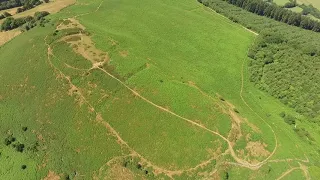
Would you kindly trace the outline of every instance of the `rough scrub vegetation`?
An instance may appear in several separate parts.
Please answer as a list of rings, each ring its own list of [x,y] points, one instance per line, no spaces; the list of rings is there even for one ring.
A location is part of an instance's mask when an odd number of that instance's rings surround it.
[[[293,27],[288,25],[263,16],[258,16],[243,9],[230,4],[223,0],[199,0],[205,5],[224,15],[235,22],[239,22],[248,28],[256,31],[260,34],[250,49],[248,55],[250,57],[249,68],[251,82],[255,83],[258,88],[267,92],[278,99],[283,103],[309,118],[313,122],[319,122],[318,118],[320,113],[320,57],[320,41],[319,43],[320,34],[315,32],[305,30],[297,27]]]

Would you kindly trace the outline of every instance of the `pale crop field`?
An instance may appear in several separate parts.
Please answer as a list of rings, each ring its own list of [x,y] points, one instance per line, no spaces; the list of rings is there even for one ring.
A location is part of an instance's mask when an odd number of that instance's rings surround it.
[[[311,4],[315,7],[319,9],[320,9],[320,1],[316,0],[298,0],[298,3],[303,4],[303,3],[307,5]]]
[[[291,2],[288,0],[274,0],[273,2],[281,6],[285,5],[287,2]]]

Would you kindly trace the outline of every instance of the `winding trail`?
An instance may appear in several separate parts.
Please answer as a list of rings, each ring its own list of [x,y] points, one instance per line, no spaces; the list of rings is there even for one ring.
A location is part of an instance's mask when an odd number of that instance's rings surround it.
[[[279,177],[275,180],[279,180],[283,178],[288,175],[295,170],[301,169],[299,167],[295,167],[290,169],[289,169],[282,174],[281,173],[280,177]]]
[[[161,106],[154,103],[143,96],[139,94],[139,93],[132,89],[127,85],[119,79],[114,76],[105,70],[101,68],[101,64],[99,64],[93,63],[92,68],[89,70],[98,69],[100,70],[112,78],[117,81],[136,96],[140,98],[147,103],[159,109],[172,115],[189,123],[200,128],[220,137],[222,139],[228,144],[228,148],[232,157],[233,157],[235,161],[243,166],[254,170],[260,168],[264,163],[251,164],[251,163],[242,159],[238,158],[232,146],[232,143],[226,138],[218,132],[212,130],[199,123],[195,122],[194,121],[179,115]],[[78,15],[74,16],[74,18],[75,18],[93,13],[93,12],[88,12],[90,13],[85,13]],[[98,11],[102,5],[104,1],[105,0],[102,0],[99,5],[94,12]],[[50,48],[51,49],[50,45],[46,43],[49,49]]]
[[[209,132],[220,137],[222,139],[228,143],[228,148],[231,154],[235,161],[242,165],[244,167],[255,170],[256,169],[260,168],[264,163],[264,161],[256,164],[252,164],[242,159],[238,158],[234,150],[230,141],[219,133],[210,129],[209,129],[203,125],[202,125],[187,118],[181,116],[161,106],[154,103],[143,96],[139,94],[139,93],[132,89],[127,85],[119,79],[114,76],[105,70],[99,67],[96,67],[92,69],[98,69],[100,70],[112,78],[117,81],[136,96],[140,98],[147,103],[155,107],[172,115],[191,124]]]
[[[119,145],[128,148],[128,150],[132,153],[129,155],[139,157],[142,162],[147,164],[149,166],[153,167],[153,168],[158,174],[163,173],[165,174],[172,179],[173,176],[182,174],[185,170],[179,170],[175,171],[164,169],[158,166],[153,164],[137,152],[131,147],[129,146],[127,142],[123,140],[119,134],[108,122],[103,119],[100,113],[95,110],[94,106],[93,106],[89,103],[81,92],[79,88],[78,88],[72,83],[70,78],[66,75],[58,68],[53,64],[50,57],[52,56],[56,58],[57,58],[53,53],[51,46],[48,44],[46,40],[48,36],[46,36],[44,40],[47,47],[47,60],[49,64],[53,69],[55,71],[60,74],[63,79],[67,80],[71,88],[88,106],[95,113],[97,122],[105,126],[107,130],[111,132],[112,135],[116,138]]]
[[[299,162],[299,167],[294,167],[290,169],[289,169],[280,175],[276,180],[279,180],[283,178],[288,175],[295,170],[299,170],[300,169],[303,173],[306,179],[306,180],[310,180],[311,179],[309,173],[307,169],[308,169],[306,166],[300,163]]]
[[[261,163],[263,164],[267,162],[275,153],[278,147],[278,139],[274,130],[268,122],[263,118],[255,111],[250,107],[250,106],[245,100],[243,96],[244,86],[244,66],[247,58],[246,56],[243,60],[241,70],[241,82],[240,97],[244,104],[258,117],[269,127],[273,134],[275,142],[275,146],[273,150],[269,156],[264,160]]]
[[[238,158],[234,150],[230,141],[219,133],[208,128],[203,125],[200,124],[189,119],[179,115],[161,106],[154,103],[138,93],[123,82],[105,70],[100,67],[101,66],[101,62],[97,62],[100,64],[93,63],[91,70],[97,69],[103,72],[112,78],[117,81],[123,86],[130,91],[136,96],[138,97],[147,103],[161,110],[189,123],[193,125],[209,132],[213,134],[218,136],[226,142],[227,142],[229,151],[231,155],[237,163],[241,164],[241,166],[246,167],[253,170],[260,168],[263,163],[252,164],[242,159]],[[98,122],[104,124],[106,127],[108,129],[115,135],[120,143],[128,147],[130,147],[134,153],[138,155],[139,157],[144,159],[141,155],[136,152],[123,140],[115,129],[111,127],[111,125],[102,119],[101,114],[100,114],[94,110],[94,108],[86,99],[81,93],[79,89],[74,85],[72,83],[69,77],[67,76],[62,72],[51,62],[50,57],[50,56],[54,56],[55,57],[50,46],[46,41],[47,36],[45,39],[45,44],[47,45],[48,49],[48,60],[51,66],[57,71],[68,81],[71,86],[71,88],[75,89],[77,93],[86,104],[88,104],[91,109],[93,109],[96,114]],[[146,162],[148,162],[147,159]]]
[[[218,132],[212,130],[203,125],[192,120],[182,116],[166,108],[156,104],[140,94],[138,92],[131,88],[124,82],[117,78],[113,75],[105,70],[106,69],[101,68],[104,62],[93,63],[91,69],[79,69],[75,68],[70,65],[64,64],[69,68],[80,70],[99,70],[118,82],[133,94],[138,97],[145,102],[157,108],[188,123],[193,125],[221,138],[223,140],[228,144],[228,150],[222,154],[229,153],[236,162],[227,162],[227,164],[235,165],[244,167],[253,170],[257,170],[263,165],[269,162],[284,162],[289,160],[294,161],[309,162],[309,160],[292,159],[274,160],[269,160],[275,153],[278,147],[278,140],[276,134],[273,129],[258,113],[253,110],[245,100],[243,96],[244,86],[244,71],[245,57],[242,63],[241,76],[241,82],[240,97],[244,104],[270,128],[274,136],[275,142],[275,146],[271,154],[267,158],[260,162],[253,164],[247,161],[242,159],[237,156],[234,150],[231,142],[225,137]],[[131,154],[128,156],[135,156],[139,157],[142,161],[148,165],[153,167],[158,173],[163,173],[171,178],[175,175],[179,175],[183,173],[195,170],[211,162],[217,157],[211,158],[203,162],[192,168],[182,170],[178,170],[174,171],[165,169],[153,164],[153,163],[146,159],[132,148],[128,144],[127,142],[123,140],[119,134],[107,121],[103,120],[102,115],[98,112],[95,109],[86,99],[79,89],[71,81],[70,77],[67,76],[53,64],[51,60],[51,56],[55,57],[52,51],[51,45],[47,43],[47,35],[44,40],[47,47],[47,58],[50,66],[54,68],[63,78],[67,80],[70,85],[72,89],[76,90],[75,92],[93,111],[95,113],[97,122],[104,125],[113,135],[117,140],[119,144],[126,147],[130,150]],[[99,5],[94,12],[85,13],[74,16],[74,18],[81,16],[90,14],[98,11],[102,5],[104,0],[99,4]],[[296,169],[301,169],[306,166],[299,165],[300,167],[290,169],[283,174],[283,177],[291,172]],[[208,97],[213,98],[213,97],[203,91],[197,87],[196,88],[202,93]],[[305,174],[308,174],[307,168],[304,169]],[[111,159],[107,164],[107,165],[111,163]],[[278,178],[282,179],[282,176]]]

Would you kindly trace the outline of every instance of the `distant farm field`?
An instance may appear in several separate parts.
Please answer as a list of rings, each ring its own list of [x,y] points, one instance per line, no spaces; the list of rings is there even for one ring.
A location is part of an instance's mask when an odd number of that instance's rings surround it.
[[[304,10],[303,9],[297,6],[293,8],[287,8],[290,10],[294,12],[300,13]]]
[[[306,4],[307,5],[311,4],[315,7],[319,9],[320,9],[320,1],[316,0],[298,0],[298,3],[302,4]]]
[[[14,18],[18,18],[28,16],[33,16],[35,12],[40,11],[47,11],[50,13],[55,13],[68,6],[75,3],[77,1],[75,0],[50,0],[49,3],[44,3],[29,10],[16,14],[16,10],[19,8],[13,8],[8,10],[4,10],[0,11],[0,15],[1,14],[4,12],[8,12],[13,15]],[[0,20],[0,23],[4,22],[2,21],[4,20]]]
[[[287,3],[291,1],[288,0],[274,0],[273,2],[281,6],[285,5]]]
[[[57,178],[96,179],[221,179],[227,177],[234,179],[255,179],[261,177],[272,179],[283,177],[307,178],[316,176],[319,168],[313,164],[320,156],[312,146],[297,136],[290,126],[285,123],[279,115],[282,111],[293,112],[268,95],[258,90],[248,81],[247,62],[247,53],[257,34],[229,20],[195,1],[175,0],[138,1],[124,0],[78,0],[75,4],[64,9],[58,13],[50,16],[51,22],[44,27],[37,27],[19,36],[0,48],[0,116],[3,126],[0,127],[0,136],[5,143],[0,144],[1,157],[7,157],[5,161],[0,161],[0,179],[16,179],[22,177],[29,179]],[[22,143],[25,148],[24,152],[16,152]],[[313,168],[309,174],[308,167]],[[306,123],[305,128],[311,128]]]

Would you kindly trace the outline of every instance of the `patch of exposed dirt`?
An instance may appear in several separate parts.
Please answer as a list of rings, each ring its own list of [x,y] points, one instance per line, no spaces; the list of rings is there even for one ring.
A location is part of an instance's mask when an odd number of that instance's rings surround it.
[[[120,163],[113,163],[110,168],[106,169],[103,168],[99,170],[98,174],[94,175],[93,179],[102,179],[119,180],[131,180],[135,179],[135,176],[133,172],[127,168],[123,167]]]
[[[54,172],[50,170],[49,169],[48,175],[42,180],[60,180],[61,179],[59,175]]]
[[[121,57],[127,57],[129,53],[128,51],[120,51],[119,54]]]
[[[249,122],[247,118],[243,118],[244,122],[255,132],[258,133],[262,133],[260,129],[255,125]]]
[[[91,62],[94,66],[101,67],[110,60],[108,53],[96,48],[94,43],[91,39],[91,37],[85,34],[80,33],[78,34],[77,34],[66,36],[60,39],[59,41],[64,41],[70,45],[77,54],[79,54]],[[69,19],[64,19],[57,27],[56,29],[59,30],[74,28],[79,28],[83,30],[85,29],[85,27],[79,23],[80,22],[73,18],[67,18]],[[101,64],[96,64],[99,63]]]
[[[83,30],[86,28],[81,24],[80,25],[79,21],[73,18],[70,18],[66,19],[62,20],[62,21],[56,28],[56,30],[60,30],[74,28],[79,28]]]
[[[247,143],[246,149],[249,153],[251,156],[256,157],[266,157],[270,155],[270,152],[265,149],[268,146],[264,143],[262,143],[258,141],[254,142],[253,143],[252,141]]]
[[[75,35],[67,36],[61,39],[63,41],[64,41],[70,45],[77,54],[79,54],[89,61],[93,64],[98,63],[96,62],[101,62],[106,63],[104,62],[109,62],[109,56],[107,53],[100,50],[96,48],[90,37],[86,35],[81,34],[77,34]],[[101,66],[104,64],[100,64],[97,66]]]
[[[257,133],[261,133],[261,131],[258,127],[251,123],[245,118],[240,117],[240,115],[234,111],[236,110],[236,109],[234,105],[227,101],[224,100],[220,103],[224,105],[223,106],[229,110],[229,114],[233,119],[234,120],[239,123],[245,122],[249,127],[251,127],[252,130]],[[221,95],[217,94],[217,95],[220,100],[223,99]],[[230,114],[230,111],[232,111],[232,114]]]
[[[79,88],[72,84],[70,84],[70,89],[68,91],[68,95],[70,96],[77,95],[79,96],[75,96],[78,98],[75,99],[76,101],[79,105],[80,106],[82,106],[85,102],[86,101],[81,92]],[[71,82],[68,76],[67,79]]]
[[[231,142],[233,146],[234,145],[236,141],[240,139],[242,137],[241,126],[242,121],[240,116],[235,112],[234,112],[233,108],[230,108],[227,110],[226,111],[229,116],[231,120],[231,129],[228,136],[228,138]]]

